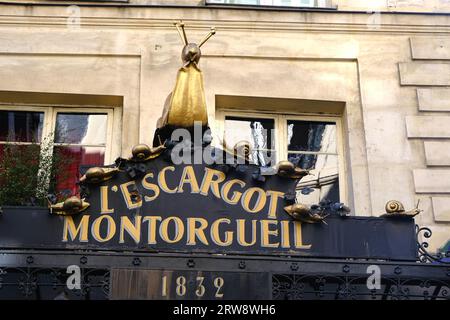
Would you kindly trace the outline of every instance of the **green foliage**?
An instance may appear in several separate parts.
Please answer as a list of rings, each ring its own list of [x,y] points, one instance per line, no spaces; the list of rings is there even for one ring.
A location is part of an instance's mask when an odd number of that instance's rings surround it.
[[[46,198],[49,193],[57,194],[56,185],[56,175],[59,170],[73,161],[59,153],[53,154],[53,135],[43,139],[42,143],[22,144],[18,144],[14,142],[2,145],[3,150],[3,154],[0,158],[0,205],[37,205],[46,206],[47,202]],[[59,174],[59,179],[65,178]]]

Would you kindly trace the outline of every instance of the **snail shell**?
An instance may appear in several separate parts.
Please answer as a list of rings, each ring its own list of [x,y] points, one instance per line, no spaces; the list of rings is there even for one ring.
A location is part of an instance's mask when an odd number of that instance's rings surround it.
[[[62,208],[63,210],[68,211],[77,211],[81,210],[83,206],[82,204],[82,200],[75,196],[72,196],[64,201]]]
[[[97,183],[102,181],[104,175],[104,171],[103,168],[97,167],[92,167],[94,168],[89,168],[86,172],[85,177],[86,175],[86,180],[87,180],[93,183]]]
[[[398,213],[403,212],[405,211],[404,207],[402,203],[396,200],[391,200],[386,203],[385,209],[387,213]]]
[[[288,161],[280,161],[278,164],[278,173],[281,174],[287,174],[287,175],[291,174],[295,172],[295,166],[292,162]]]
[[[138,144],[132,148],[132,154],[134,158],[141,160],[143,160],[147,158],[151,155],[151,150],[149,146],[145,144]]]
[[[90,204],[75,196],[72,196],[64,201],[50,206],[50,212],[59,215],[72,215],[77,214],[87,209],[90,205]]]
[[[233,151],[236,156],[240,156],[246,159],[249,159],[251,148],[250,143],[247,141],[243,140],[236,143],[233,148]]]

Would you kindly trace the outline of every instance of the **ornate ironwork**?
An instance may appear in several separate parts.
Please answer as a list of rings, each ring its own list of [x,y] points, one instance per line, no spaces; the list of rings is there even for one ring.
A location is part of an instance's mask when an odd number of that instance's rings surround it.
[[[81,268],[80,289],[68,289],[66,282],[70,274],[67,274],[65,268],[54,268],[9,267],[5,268],[0,268],[0,299],[32,299],[57,300],[80,299],[98,299],[96,300],[108,299],[110,288],[110,274],[108,269],[85,269]]]
[[[272,298],[276,300],[382,300],[449,300],[450,281],[446,281],[439,279],[428,279],[393,277],[381,277],[380,289],[371,289],[367,284],[367,276],[347,276],[284,274],[275,274],[272,278]]]
[[[418,248],[418,258],[420,262],[427,263],[437,263],[450,264],[449,262],[443,260],[446,256],[440,252],[435,255],[431,254],[427,251],[429,244],[426,240],[421,240],[419,239],[421,235],[426,239],[431,238],[432,232],[430,228],[426,227],[420,227],[416,224],[416,236]]]

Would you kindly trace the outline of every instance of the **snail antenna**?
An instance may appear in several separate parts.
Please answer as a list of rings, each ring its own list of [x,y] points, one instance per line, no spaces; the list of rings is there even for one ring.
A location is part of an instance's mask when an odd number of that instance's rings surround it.
[[[184,45],[186,46],[188,43],[188,41],[184,27],[185,26],[183,22],[181,20],[180,22],[174,23],[175,27],[176,27],[179,34]]]
[[[200,42],[198,46],[199,48],[211,38],[216,32],[215,27],[211,27],[211,29],[207,36]]]

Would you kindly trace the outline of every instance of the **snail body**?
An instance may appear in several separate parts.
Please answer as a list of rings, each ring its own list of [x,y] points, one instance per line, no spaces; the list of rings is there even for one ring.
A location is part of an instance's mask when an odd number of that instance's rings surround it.
[[[145,144],[138,144],[132,148],[132,157],[129,159],[136,162],[140,162],[149,160],[158,157],[165,149],[164,145],[162,145],[152,148]]]
[[[282,177],[290,178],[295,179],[300,179],[309,174],[309,171],[300,168],[295,166],[292,162],[288,161],[280,161],[277,165],[277,174]]]
[[[87,170],[85,174],[80,178],[80,182],[84,182],[92,184],[97,184],[108,180],[112,178],[120,170],[117,168],[108,168],[96,167],[92,167]]]
[[[381,215],[381,217],[390,218],[411,218],[421,213],[423,211],[418,208],[418,206],[412,210],[406,211],[403,205],[400,201],[395,200],[391,200],[386,203],[385,208],[386,213]]]
[[[294,204],[283,208],[287,213],[294,219],[302,222],[314,224],[314,223],[318,223],[322,222],[322,223],[326,224],[325,219],[328,215],[321,215],[317,213],[313,213],[311,210],[311,207],[303,204]]]
[[[89,203],[75,196],[72,196],[64,201],[50,206],[50,213],[58,215],[65,215],[63,216],[73,215],[77,214],[87,209],[90,205]]]

